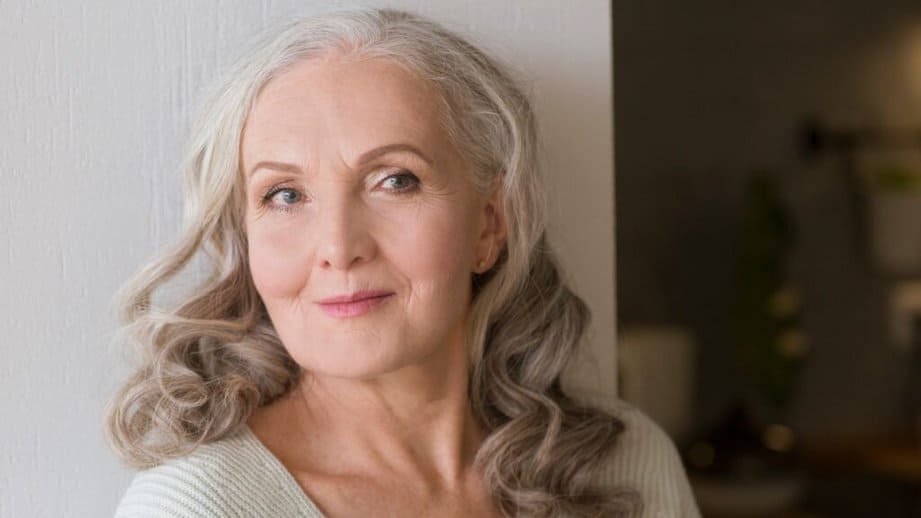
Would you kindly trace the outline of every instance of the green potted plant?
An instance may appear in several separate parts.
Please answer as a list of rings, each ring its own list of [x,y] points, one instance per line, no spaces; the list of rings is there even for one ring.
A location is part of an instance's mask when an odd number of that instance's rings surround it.
[[[751,515],[779,513],[789,508],[802,493],[806,480],[795,461],[796,433],[788,421],[788,412],[794,397],[801,364],[808,351],[809,340],[801,325],[802,293],[787,273],[787,260],[795,240],[795,228],[773,177],[763,171],[750,177],[745,188],[736,251],[732,302],[729,308],[728,350],[735,358],[736,371],[735,402],[720,421],[689,446],[686,453],[696,495],[705,513]]]

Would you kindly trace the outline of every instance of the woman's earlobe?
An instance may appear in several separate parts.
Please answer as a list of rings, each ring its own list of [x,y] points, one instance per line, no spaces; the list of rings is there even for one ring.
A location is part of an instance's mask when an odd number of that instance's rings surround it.
[[[491,259],[492,252],[493,246],[490,242],[490,247],[485,257],[478,260],[476,267],[474,271],[477,273],[483,273],[484,270],[489,263]]]

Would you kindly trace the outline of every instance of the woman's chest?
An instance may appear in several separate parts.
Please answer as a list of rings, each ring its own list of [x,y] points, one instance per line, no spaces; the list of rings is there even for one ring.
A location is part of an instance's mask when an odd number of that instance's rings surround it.
[[[502,515],[493,504],[485,487],[472,488],[456,493],[432,494],[396,480],[371,480],[355,477],[333,477],[299,473],[293,476],[301,488],[323,513],[328,518],[359,516],[408,517],[428,516],[451,517],[501,517]]]

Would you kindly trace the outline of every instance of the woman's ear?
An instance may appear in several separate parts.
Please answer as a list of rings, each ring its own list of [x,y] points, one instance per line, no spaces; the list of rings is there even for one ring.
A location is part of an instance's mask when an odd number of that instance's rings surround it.
[[[507,238],[508,226],[503,202],[502,181],[501,175],[496,175],[481,208],[480,217],[481,224],[477,250],[477,256],[474,271],[478,273],[482,273],[492,268],[498,258]]]

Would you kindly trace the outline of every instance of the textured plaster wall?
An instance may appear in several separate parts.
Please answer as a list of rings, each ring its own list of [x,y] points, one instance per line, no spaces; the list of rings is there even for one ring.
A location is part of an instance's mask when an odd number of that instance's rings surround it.
[[[272,20],[352,4],[315,1],[61,1],[0,0],[0,63],[4,72],[0,87],[0,321],[0,416],[0,516],[110,516],[130,477],[103,442],[101,423],[104,402],[127,372],[127,358],[109,343],[115,324],[110,301],[115,290],[150,254],[176,236],[181,208],[178,162],[182,141],[199,104],[201,89],[237,56],[251,36]],[[553,216],[552,235],[576,289],[585,298],[596,315],[590,333],[602,378],[593,382],[610,391],[614,385],[614,256],[610,12],[607,1],[559,2],[555,0],[475,1],[409,1],[364,3],[410,8],[457,28],[527,72],[547,144]]]

